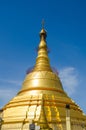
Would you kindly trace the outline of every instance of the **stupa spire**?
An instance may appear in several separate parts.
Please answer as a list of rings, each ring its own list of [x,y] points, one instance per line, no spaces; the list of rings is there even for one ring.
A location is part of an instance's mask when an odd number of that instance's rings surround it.
[[[40,32],[40,42],[38,48],[38,55],[36,59],[36,63],[34,68],[33,71],[43,71],[41,70],[46,71],[52,71],[51,67],[50,66],[48,55],[48,48],[46,42],[47,33],[45,29],[44,28],[44,21],[42,24],[42,28]]]
[[[45,22],[43,18],[42,23],[42,28],[44,28]]]

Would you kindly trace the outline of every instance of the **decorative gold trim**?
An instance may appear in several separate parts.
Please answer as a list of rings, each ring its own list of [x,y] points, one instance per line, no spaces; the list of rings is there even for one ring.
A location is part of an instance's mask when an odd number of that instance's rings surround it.
[[[48,88],[42,87],[38,88],[40,87],[33,87],[35,88],[30,88],[23,90],[18,93],[19,94],[26,91],[37,90],[46,90],[53,91],[57,92],[64,93],[64,91],[53,88]]]

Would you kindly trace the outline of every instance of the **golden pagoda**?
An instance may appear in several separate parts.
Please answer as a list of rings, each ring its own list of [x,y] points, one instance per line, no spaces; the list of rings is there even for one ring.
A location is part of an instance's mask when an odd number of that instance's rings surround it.
[[[31,72],[29,72],[26,76],[21,89],[13,99],[8,102],[0,111],[0,129],[3,130],[32,130],[30,127],[31,124],[34,124],[36,130],[86,130],[86,116],[77,104],[67,95],[62,86],[62,84],[58,75],[54,72],[53,71],[50,65],[48,55],[48,50],[46,42],[46,38],[47,34],[44,28],[43,27],[40,33],[40,42],[38,48],[38,55],[36,59],[36,63],[34,67]]]

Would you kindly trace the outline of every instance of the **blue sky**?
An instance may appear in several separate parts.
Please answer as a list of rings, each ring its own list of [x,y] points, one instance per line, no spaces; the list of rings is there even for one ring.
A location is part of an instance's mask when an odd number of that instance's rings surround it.
[[[42,19],[45,19],[45,29],[46,27],[48,37],[47,38],[47,43],[50,51],[49,55],[51,66],[54,66],[57,70],[62,81],[64,89],[68,94],[83,110],[86,114],[86,100],[85,102],[86,96],[86,1],[84,0],[43,0],[45,1],[37,0],[2,0],[4,1],[0,1],[0,107],[1,107],[11,99],[18,92],[21,87],[26,74],[26,70],[31,67],[35,64],[35,59],[37,55],[36,49],[39,43],[39,33],[41,29],[41,23]]]

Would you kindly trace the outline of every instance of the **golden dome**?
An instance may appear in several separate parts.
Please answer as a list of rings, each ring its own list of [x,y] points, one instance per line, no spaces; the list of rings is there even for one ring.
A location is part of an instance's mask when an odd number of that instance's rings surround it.
[[[61,82],[58,76],[53,71],[50,65],[48,55],[48,50],[46,42],[46,38],[47,34],[43,27],[40,33],[40,41],[38,49],[38,55],[36,59],[36,63],[32,71],[26,75],[26,77],[22,85],[22,87],[21,89],[15,97],[3,107],[3,114],[2,119],[3,117],[2,129],[0,130],[28,130],[29,126],[29,125],[33,120],[36,125],[39,125],[42,130],[48,130],[51,128],[54,130],[66,130],[66,105],[68,104],[70,105],[70,109],[71,125],[72,130],[83,130],[83,128],[82,126],[86,127],[86,115],[83,114],[83,112],[77,104],[69,97],[68,96],[63,89]]]

